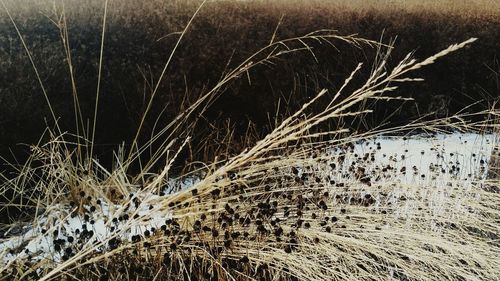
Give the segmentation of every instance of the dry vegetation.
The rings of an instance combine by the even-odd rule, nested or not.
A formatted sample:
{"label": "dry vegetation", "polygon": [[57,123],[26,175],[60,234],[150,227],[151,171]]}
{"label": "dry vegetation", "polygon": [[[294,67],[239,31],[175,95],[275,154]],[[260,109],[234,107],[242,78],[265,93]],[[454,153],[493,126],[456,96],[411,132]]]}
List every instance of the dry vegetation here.
{"label": "dry vegetation", "polygon": [[[163,280],[438,280],[495,280],[500,274],[500,249],[497,244],[499,229],[499,178],[474,179],[470,186],[462,187],[458,179],[434,188],[413,184],[403,185],[395,179],[367,181],[364,172],[342,178],[335,167],[342,162],[353,143],[380,134],[403,134],[416,130],[435,132],[492,132],[498,129],[500,114],[494,105],[483,111],[469,112],[410,123],[403,127],[385,126],[356,131],[350,127],[369,118],[374,101],[381,103],[401,102],[408,99],[399,95],[400,86],[422,82],[418,74],[456,52],[469,53],[477,43],[474,37],[422,59],[415,59],[411,52],[396,62],[390,57],[399,47],[355,36],[344,36],[333,30],[306,31],[302,35],[281,33],[274,22],[265,33],[255,35],[263,44],[235,52],[232,62],[222,61],[223,71],[207,78],[195,70],[198,79],[216,78],[191,93],[189,87],[176,92],[186,96],[169,100],[164,95],[171,77],[182,74],[183,60],[193,47],[205,44],[202,38],[219,36],[217,29],[198,27],[196,20],[218,12],[219,6],[198,7],[194,1],[147,2],[110,1],[105,13],[102,7],[65,2],[66,11],[58,0],[52,10],[41,0],[37,6],[19,6],[10,24],[23,24],[23,15],[42,10],[55,25],[59,42],[45,52],[32,51],[37,44],[29,40],[15,56],[30,56],[25,71],[36,69],[35,77],[24,76],[39,82],[33,90],[53,104],[55,97],[46,85],[47,71],[63,69],[56,61],[61,59],[66,70],[57,74],[69,76],[63,105],[73,110],[70,120],[59,120],[58,106],[42,113],[50,125],[40,143],[31,146],[27,162],[9,164],[10,173],[1,173],[2,210],[15,209],[24,217],[3,227],[7,234],[0,249],[0,279]],[[93,144],[107,128],[130,125],[119,118],[114,120],[99,114],[109,92],[106,67],[123,65],[126,70],[132,60],[105,60],[106,54],[116,54],[107,43],[114,35],[113,30],[121,25],[131,29],[145,13],[137,5],[146,10],[154,6],[157,13],[149,16],[168,20],[161,12],[166,9],[193,15],[169,26],[181,27],[174,40],[161,47],[169,50],[160,67],[140,71],[143,80],[140,105],[129,118],[134,120],[131,132],[125,133],[127,145],[111,151],[111,165],[104,165]],[[286,65],[285,70],[300,73],[304,57],[322,60],[326,54],[351,49],[365,55],[364,64],[352,61],[344,65],[345,74],[335,86],[327,87],[319,81],[294,85],[296,89],[307,88],[312,96],[295,101],[297,106],[286,104],[263,132],[241,134],[230,124],[224,129],[211,127],[219,137],[199,133],[200,127],[211,123],[210,109],[228,99],[227,93],[244,88],[267,73],[263,66]],[[218,148],[204,151],[205,162],[186,166],[181,178],[200,176],[200,181],[182,190],[170,187],[175,161],[208,144]],[[83,25],[94,26],[95,44],[86,56],[74,56],[70,37]],[[166,123],[153,105],[167,101],[175,104]],[[32,252],[26,250],[30,243],[51,245],[46,251]],[[266,1],[248,1],[258,9],[279,9]],[[79,220],[82,226],[77,233],[67,230],[70,220]],[[105,237],[98,237],[96,227],[101,222],[107,230]],[[165,35],[159,27],[150,31],[161,41]],[[103,28],[102,18],[83,15],[105,14],[108,28]],[[235,137],[248,139],[227,150]],[[133,48],[141,48],[143,38],[136,38]],[[333,148],[345,151],[332,156],[326,153]],[[351,7],[363,12],[360,2],[352,2]],[[5,0],[4,12],[12,10],[12,3]],[[207,60],[221,60],[207,50]],[[96,67],[82,70],[79,63]],[[417,4],[405,7],[421,11]],[[210,35],[196,33],[204,30],[215,33]],[[68,132],[65,123],[76,125]],[[115,46],[121,56],[127,52]],[[231,47],[217,53],[233,52]],[[90,77],[99,82],[85,82]]]}

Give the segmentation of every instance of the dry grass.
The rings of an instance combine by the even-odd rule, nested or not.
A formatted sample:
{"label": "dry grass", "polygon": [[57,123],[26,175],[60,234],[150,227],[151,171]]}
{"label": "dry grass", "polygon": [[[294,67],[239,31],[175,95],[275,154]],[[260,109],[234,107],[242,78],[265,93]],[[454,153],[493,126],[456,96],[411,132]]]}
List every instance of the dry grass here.
{"label": "dry grass", "polygon": [[[328,0],[324,1],[316,0],[311,1],[297,0],[286,1],[284,0],[242,0],[237,2],[247,5],[259,6],[271,8],[284,7],[288,6],[293,7],[311,9],[311,10],[324,8],[331,9],[355,10],[360,12],[371,10],[388,11],[403,10],[417,12],[428,12],[462,14],[463,16],[496,14],[500,12],[500,4],[494,0],[473,0],[467,1],[445,0],[436,1],[430,0],[415,1],[381,0],[355,0],[351,1],[339,0]],[[124,1],[110,1],[111,12],[116,13],[124,12],[129,13],[140,12],[144,9],[149,9],[153,7],[159,11],[164,11],[168,9],[180,10],[189,7],[193,10],[204,1],[200,0],[180,1],[163,1],[157,0],[140,3],[128,0]],[[11,0],[3,0],[12,7],[16,6],[18,10],[33,11],[47,10],[48,4],[59,4],[61,0],[46,0],[42,1],[26,0],[22,2]],[[65,3],[67,11],[72,15],[80,14],[89,11],[102,8],[102,3],[94,0],[88,0],[86,5],[76,5],[82,1],[70,0]],[[217,0],[209,2],[218,3],[232,2],[231,0]],[[129,8],[135,7],[135,11]]]}
{"label": "dry grass", "polygon": [[[354,176],[335,184],[328,178],[329,165],[341,161],[342,155],[326,157],[327,149],[349,147],[354,141],[385,133],[400,133],[418,129],[433,131],[490,131],[498,128],[498,110],[493,110],[410,124],[403,128],[375,129],[367,133],[357,133],[341,126],[328,131],[314,130],[326,122],[364,117],[371,109],[358,107],[370,100],[404,99],[391,94],[402,84],[422,81],[411,74],[474,42],[474,38],[452,46],[424,60],[415,60],[410,54],[392,68],[387,60],[394,47],[352,36],[341,36],[330,30],[320,30],[303,36],[271,41],[236,67],[227,69],[216,84],[183,110],[172,122],[163,127],[144,144],[137,140],[157,90],[175,52],[168,58],[149,98],[131,149],[122,148],[114,153],[113,169],[104,168],[92,153],[92,139],[95,126],[85,126],[74,136],[57,129],[47,131],[50,141],[31,147],[32,153],[26,164],[11,166],[18,174],[14,177],[2,175],[1,193],[13,192],[16,199],[1,207],[18,207],[31,217],[23,224],[31,230],[28,234],[9,237],[4,243],[0,256],[0,274],[5,279],[160,280],[164,279],[197,280],[213,279],[228,280],[339,280],[348,279],[371,280],[466,280],[470,279],[493,280],[500,274],[500,250],[497,243],[500,195],[494,189],[485,189],[482,185],[499,186],[498,179],[479,180],[462,189],[457,181],[437,188],[387,181],[371,188]],[[332,44],[344,42],[357,48],[376,47],[380,53],[366,80],[357,76],[365,66],[358,64],[337,91],[322,90],[276,126],[265,137],[223,161],[216,158],[202,170],[185,172],[201,175],[200,181],[184,190],[167,190],[172,167],[177,156],[189,146],[195,122],[216,100],[223,98],[224,88],[233,81],[247,78],[250,71],[260,65],[275,63],[284,57],[304,52],[314,54],[312,43]],[[86,229],[79,234],[67,232],[66,227],[74,217],[91,227],[90,219],[101,219],[107,229],[116,228],[99,239]],[[44,259],[36,260],[37,253],[25,253],[22,248],[31,243],[42,244],[46,239],[54,247]],[[465,122],[471,115],[492,116],[488,121],[473,123]],[[141,170],[131,176],[129,166],[138,162]],[[153,147],[151,158],[143,162],[141,156]],[[310,175],[299,178],[297,168]],[[360,87],[351,84],[360,79],[364,80]],[[69,236],[74,237],[74,242],[66,241]],[[104,31],[100,42],[106,42]],[[120,10],[110,5],[110,11]],[[22,224],[12,224],[12,230]],[[63,249],[55,248],[62,243]]]}
{"label": "dry grass", "polygon": [[[341,91],[330,95],[325,89],[255,145],[244,150],[238,155],[207,169],[201,181],[187,189],[164,196],[158,196],[169,173],[176,150],[168,153],[169,160],[160,173],[153,173],[146,168],[131,180],[125,168],[130,158],[118,159],[116,169],[107,172],[95,160],[92,170],[73,161],[74,150],[67,150],[69,144],[58,138],[47,144],[33,150],[33,161],[43,162],[38,173],[28,166],[23,167],[18,178],[3,185],[23,193],[30,189],[22,185],[42,176],[25,206],[32,205],[40,215],[34,218],[35,231],[26,243],[51,234],[57,229],[66,235],[64,225],[72,212],[82,217],[98,198],[111,208],[111,217],[121,217],[126,213],[129,217],[120,222],[116,230],[100,240],[81,234],[74,253],[65,255],[60,262],[47,259],[31,264],[28,256],[21,254],[2,267],[2,275],[17,279],[36,278],[43,280],[62,278],[130,280],[135,278],[198,280],[210,278],[227,280],[266,279],[301,280],[370,279],[451,280],[471,279],[492,280],[499,274],[498,249],[492,240],[498,227],[495,221],[498,217],[498,194],[487,191],[477,186],[468,191],[450,189],[448,197],[436,196],[441,191],[429,190],[422,194],[420,186],[400,186],[395,182],[387,182],[374,189],[366,189],[360,182],[348,181],[342,188],[320,180],[295,178],[293,167],[310,170],[312,177],[322,177],[322,171],[331,159],[325,159],[319,147],[340,147],[370,135],[345,134],[343,127],[328,133],[332,140],[326,144],[313,142],[324,133],[309,134],[310,129],[327,120],[366,113],[350,110],[367,99],[383,99],[402,82],[420,81],[407,74],[475,41],[472,39],[447,49],[423,61],[416,61],[409,56],[393,69],[385,69],[385,60],[379,61],[365,85],[340,99]],[[450,119],[415,124],[404,129],[425,128],[432,131],[453,128],[471,130],[483,128],[488,124],[466,125],[457,115],[458,123]],[[157,218],[167,219],[160,228],[128,240],[121,237],[139,225],[146,226]],[[309,107],[328,94],[331,101],[319,112],[308,112]],[[189,139],[174,140],[163,149],[172,150],[176,141],[181,151]],[[343,90],[363,66],[359,65],[346,80]],[[218,91],[212,89],[196,107],[201,106]],[[250,65],[244,64],[234,73],[244,73]],[[431,206],[439,203],[439,211],[416,206]],[[467,208],[456,208],[457,197]],[[334,37],[355,43],[361,39]],[[148,213],[138,211],[144,206],[150,206]],[[73,201],[74,211],[64,206]],[[105,222],[109,227],[114,223],[109,219]],[[240,76],[230,72],[229,77]]]}
{"label": "dry grass", "polygon": [[[384,0],[380,1],[372,0],[365,1],[359,0],[350,1],[329,0],[325,1],[321,1],[324,6],[342,7],[344,9],[352,9],[358,11],[374,10],[389,11],[402,10],[424,12],[449,13],[466,15],[481,14],[492,14],[500,12],[500,5],[497,1],[491,0],[461,1],[446,0],[436,1],[429,0],[419,1],[412,1]],[[302,6],[305,2],[300,0],[296,0],[294,1],[286,1],[292,5],[297,5]],[[272,2],[281,5],[280,1],[268,1],[264,0],[259,2],[269,4]]]}

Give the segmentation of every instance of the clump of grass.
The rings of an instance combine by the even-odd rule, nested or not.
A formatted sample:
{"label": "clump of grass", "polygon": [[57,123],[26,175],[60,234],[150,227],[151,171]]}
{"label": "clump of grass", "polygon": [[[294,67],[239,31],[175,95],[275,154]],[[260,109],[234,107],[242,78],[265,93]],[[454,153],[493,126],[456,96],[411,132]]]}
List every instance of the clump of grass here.
{"label": "clump of grass", "polygon": [[[331,166],[342,159],[342,154],[332,157],[324,152],[328,149],[350,147],[353,142],[377,134],[422,129],[433,131],[456,129],[473,131],[494,126],[488,123],[467,124],[461,116],[411,124],[404,128],[393,128],[361,134],[339,127],[329,131],[314,131],[322,122],[366,115],[370,109],[359,110],[358,106],[368,100],[399,99],[390,95],[400,83],[422,80],[409,77],[410,73],[470,44],[474,39],[454,45],[422,61],[417,61],[409,55],[393,68],[387,68],[387,56],[381,56],[364,85],[353,90],[349,87],[362,67],[357,65],[338,92],[332,93],[325,89],[280,123],[264,138],[224,161],[216,161],[199,173],[201,179],[184,190],[170,190],[168,183],[173,162],[189,142],[191,116],[203,111],[217,98],[228,81],[244,76],[252,66],[271,62],[282,54],[301,50],[312,51],[306,41],[343,40],[351,44],[376,44],[356,37],[344,37],[321,31],[301,37],[273,42],[224,76],[219,83],[143,146],[136,141],[128,154],[124,149],[115,152],[115,165],[109,171],[90,155],[83,162],[78,150],[85,140],[70,142],[67,137],[54,132],[49,143],[32,147],[33,154],[27,164],[18,168],[18,176],[2,183],[2,190],[12,190],[23,195],[20,207],[30,207],[35,213],[24,236],[15,236],[6,241],[0,254],[2,275],[18,279],[30,278],[44,280],[59,278],[99,279],[169,279],[194,280],[217,279],[240,280],[253,279],[304,280],[357,279],[416,279],[423,280],[446,279],[453,280],[470,279],[491,280],[500,274],[496,241],[499,194],[483,188],[479,179],[464,190],[454,183],[434,189],[416,184],[403,185],[395,180],[382,182],[376,187],[366,188],[366,181],[351,177],[335,182],[325,177],[325,170],[337,171]],[[134,161],[139,161],[141,154],[160,139],[162,144],[137,175],[130,176],[128,167]],[[49,239],[49,254],[25,251],[29,246]],[[165,161],[160,171],[151,170],[158,161]],[[71,219],[79,220],[78,234],[71,225]],[[477,114],[499,114],[494,110]],[[468,208],[457,209],[457,201]],[[314,106],[323,107],[318,112],[310,109]],[[290,45],[299,42],[303,47]],[[379,48],[393,48],[379,44]]]}
{"label": "clump of grass", "polygon": [[[197,119],[221,94],[229,82],[246,75],[256,65],[272,63],[284,55],[304,51],[314,53],[308,42],[330,43],[341,40],[356,46],[364,45],[393,48],[351,36],[340,36],[326,29],[299,37],[271,42],[238,66],[224,74],[219,82],[145,144],[140,145],[138,138],[161,79],[169,66],[170,56],[154,89],[128,153],[123,149],[116,152],[113,170],[104,168],[92,153],[94,133],[96,114],[93,119],[92,133],[71,135],[49,130],[50,142],[32,147],[32,156],[25,165],[12,167],[19,173],[15,178],[4,177],[2,192],[13,192],[17,201],[2,207],[18,207],[33,214],[27,222],[14,224],[8,231],[12,236],[2,243],[0,273],[8,278],[45,280],[59,278],[97,279],[178,279],[187,280],[222,279],[282,279],[286,280],[363,279],[494,279],[498,274],[498,248],[495,244],[498,214],[498,192],[482,188],[483,180],[477,179],[469,186],[463,187],[457,181],[435,189],[415,184],[403,185],[395,180],[382,181],[377,187],[367,188],[369,182],[363,177],[341,177],[337,183],[324,171],[339,172],[333,165],[342,161],[344,154],[329,156],[327,152],[331,148],[347,149],[353,142],[376,134],[417,129],[440,131],[452,129],[475,130],[494,126],[498,113],[494,110],[477,114],[493,114],[494,121],[467,125],[462,116],[411,124],[404,128],[395,128],[358,134],[340,126],[330,131],[314,131],[324,122],[362,116],[369,113],[369,109],[359,110],[359,105],[371,99],[402,99],[388,95],[402,82],[421,81],[407,75],[476,40],[472,39],[456,45],[420,62],[408,56],[393,68],[387,68],[387,55],[380,57],[363,86],[351,89],[350,85],[363,66],[358,65],[337,92],[321,91],[297,111],[286,118],[261,140],[223,161],[214,160],[205,170],[193,171],[201,179],[186,189],[176,190],[169,187],[172,165],[177,157],[189,144],[193,126]],[[142,169],[131,177],[129,167],[137,161]],[[141,163],[143,152],[153,148],[151,160]],[[102,58],[104,35],[102,31],[100,57]],[[78,115],[78,101],[74,98],[75,114]],[[160,172],[153,170],[162,161]],[[487,184],[499,186],[494,179]]]}

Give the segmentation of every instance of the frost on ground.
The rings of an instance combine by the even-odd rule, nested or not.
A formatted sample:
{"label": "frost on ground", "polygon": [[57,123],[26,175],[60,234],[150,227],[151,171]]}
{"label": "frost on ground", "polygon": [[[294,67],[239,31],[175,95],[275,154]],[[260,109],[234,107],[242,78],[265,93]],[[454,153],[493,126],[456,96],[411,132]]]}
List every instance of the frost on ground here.
{"label": "frost on ground", "polygon": [[[486,180],[488,165],[491,155],[499,153],[495,145],[495,135],[465,134],[455,134],[448,135],[393,137],[383,136],[359,141],[345,146],[330,148],[320,152],[320,160],[309,166],[292,167],[292,173],[305,182],[325,184],[332,189],[330,196],[345,196],[343,192],[347,190],[358,192],[358,197],[343,198],[343,200],[362,200],[372,201],[374,209],[381,204],[388,204],[407,201],[391,214],[402,219],[417,215],[425,207],[427,216],[439,215],[445,207],[440,204],[443,197],[452,198],[459,193],[474,197],[473,188]],[[74,204],[61,204],[52,206],[36,217],[34,221],[20,230],[5,233],[6,238],[0,243],[0,260],[3,269],[17,262],[36,263],[40,262],[57,263],[67,259],[92,245],[97,245],[94,250],[100,252],[112,250],[125,240],[135,242],[154,234],[156,230],[166,230],[165,224],[173,224],[157,207],[163,196],[167,195],[138,192],[129,194],[129,199],[125,205],[115,204],[104,199],[92,198],[92,204],[78,206]],[[200,178],[192,176],[184,179],[169,180],[167,188],[179,187],[185,189],[195,184]],[[462,205],[463,196],[456,196],[454,216],[466,215],[468,206]],[[386,185],[399,185],[397,189],[390,190]],[[439,224],[435,224],[432,229],[439,231]],[[424,198],[427,200],[408,200],[413,198]],[[384,189],[376,193],[373,189]],[[85,197],[84,193],[79,195]]]}

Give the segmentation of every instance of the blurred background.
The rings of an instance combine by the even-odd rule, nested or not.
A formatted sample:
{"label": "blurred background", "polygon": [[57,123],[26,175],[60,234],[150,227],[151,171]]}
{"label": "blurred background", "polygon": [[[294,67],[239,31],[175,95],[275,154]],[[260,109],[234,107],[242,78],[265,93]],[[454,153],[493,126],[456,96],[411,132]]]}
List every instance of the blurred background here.
{"label": "blurred background", "polygon": [[[351,1],[249,0],[245,1],[209,1],[194,20],[175,54],[162,82],[141,136],[142,142],[216,84],[225,70],[233,68],[253,53],[269,43],[274,34],[276,40],[299,36],[320,29],[334,29],[341,35],[356,34],[360,37],[388,43],[393,40],[396,47],[390,58],[395,64],[413,50],[416,58],[425,58],[453,44],[475,36],[480,39],[471,46],[417,73],[426,81],[422,83],[411,83],[400,88],[394,95],[415,98],[409,102],[393,101],[369,105],[376,111],[355,125],[357,130],[366,130],[384,123],[401,124],[433,111],[432,117],[444,117],[465,109],[472,112],[493,106],[500,94],[500,5],[498,1]],[[47,104],[32,66],[14,26],[8,16],[9,11],[29,50],[63,131],[75,132],[75,113],[73,103],[73,86],[75,84],[83,117],[92,124],[96,91],[104,1],[96,0],[7,0],[4,7],[0,7],[0,156],[10,161],[22,161],[27,155],[27,144],[37,143],[46,127],[55,127]],[[104,44],[102,86],[96,133],[96,153],[103,159],[111,159],[110,151],[119,144],[130,145],[159,75],[181,32],[201,1],[159,1],[110,0]],[[364,47],[358,49],[341,42],[334,42],[336,49],[326,44],[313,44],[315,58],[308,51],[282,58],[273,65],[258,67],[226,87],[223,95],[203,114],[196,128],[189,160],[201,160],[217,152],[226,134],[213,133],[220,128],[233,132],[230,142],[224,142],[226,151],[237,151],[248,139],[248,135],[261,136],[270,130],[276,116],[285,116],[321,89],[337,90],[359,62],[366,64],[361,74],[367,76],[377,53],[377,49]],[[73,81],[68,64],[70,59],[73,66]],[[68,44],[63,44],[63,38],[68,38]]]}

